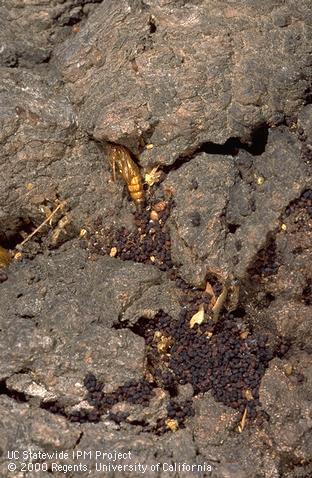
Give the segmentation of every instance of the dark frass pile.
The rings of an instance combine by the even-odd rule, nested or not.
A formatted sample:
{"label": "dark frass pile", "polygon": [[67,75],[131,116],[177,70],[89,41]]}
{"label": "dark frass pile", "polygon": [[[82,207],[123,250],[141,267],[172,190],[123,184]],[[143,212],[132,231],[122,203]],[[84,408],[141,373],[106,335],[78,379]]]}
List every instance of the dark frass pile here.
{"label": "dark frass pile", "polygon": [[[160,387],[168,391],[171,398],[167,406],[167,417],[158,420],[157,426],[152,428],[147,424],[142,425],[144,430],[160,434],[175,426],[183,427],[186,418],[194,415],[192,400],[179,401],[178,385],[191,384],[195,394],[211,391],[216,400],[242,412],[247,412],[248,419],[254,418],[259,404],[259,389],[261,380],[268,365],[274,354],[267,345],[267,338],[253,334],[247,323],[236,316],[227,313],[216,323],[212,320],[211,306],[212,296],[217,297],[221,294],[223,287],[216,277],[209,277],[210,289],[203,290],[192,287],[179,277],[177,268],[171,260],[171,244],[169,230],[166,223],[173,205],[173,200],[160,200],[144,210],[134,215],[134,230],[128,230],[125,226],[116,231],[104,232],[99,221],[90,232],[87,238],[87,247],[92,252],[107,254],[121,259],[151,264],[168,273],[171,280],[175,280],[181,307],[181,312],[177,321],[162,311],[158,311],[153,320],[141,319],[132,327],[132,331],[144,337],[146,346],[147,369],[150,382],[143,380],[126,384],[109,394],[103,392],[103,386],[91,373],[85,378],[85,385],[88,391],[87,400],[94,408],[92,418],[99,420],[102,415],[106,414],[117,423],[127,420],[128,413],[113,413],[109,410],[120,401],[148,406],[156,387]],[[251,272],[261,278],[275,273],[279,267],[276,261],[275,244],[273,240],[269,247],[260,252]],[[190,327],[190,320],[200,307],[204,309],[205,321]],[[195,226],[200,221],[200,217],[196,214],[192,219]],[[85,416],[79,416],[78,420],[84,420]]]}
{"label": "dark frass pile", "polygon": [[[195,394],[211,391],[216,400],[242,412],[247,410],[249,420],[256,417],[256,411],[259,406],[259,390],[261,379],[274,353],[268,348],[266,338],[252,333],[243,322],[238,321],[230,314],[214,325],[208,322],[190,328],[191,314],[188,309],[183,308],[177,321],[162,311],[159,311],[153,320],[141,319],[134,329],[140,328],[140,333],[145,338],[148,371],[153,378],[152,383],[145,380],[127,382],[112,393],[103,392],[103,386],[91,372],[85,377],[84,384],[87,390],[87,400],[93,407],[92,412],[81,410],[71,415],[70,419],[76,421],[99,421],[103,414],[108,414],[109,418],[119,423],[127,420],[128,413],[113,413],[109,410],[120,401],[147,406],[154,394],[154,387],[161,387],[167,390],[171,398],[167,405],[167,417],[158,420],[157,426],[152,427],[147,424],[142,424],[144,431],[160,434],[170,430],[169,422],[173,420],[179,428],[183,427],[186,419],[194,415],[192,400],[179,401],[177,395],[178,385],[191,384]],[[194,292],[194,302],[198,301],[198,294]]]}
{"label": "dark frass pile", "polygon": [[[272,351],[266,346],[266,338],[253,335],[245,328],[241,328],[237,325],[233,316],[229,315],[219,322],[212,333],[212,327],[208,322],[190,329],[190,313],[184,308],[180,314],[179,320],[175,321],[161,310],[153,321],[149,321],[144,333],[146,341],[148,362],[153,370],[155,381],[170,391],[176,390],[178,384],[192,383],[195,394],[211,390],[215,398],[228,406],[244,411],[247,406],[249,418],[254,417],[256,408],[259,404],[259,388],[262,377],[273,355]],[[167,349],[163,352],[158,343],[164,343],[168,343]]]}
{"label": "dark frass pile", "polygon": [[96,377],[92,374],[89,374],[85,377],[84,384],[88,391],[87,399],[89,403],[97,408],[100,412],[104,412],[117,403],[125,401],[134,404],[139,404],[144,406],[148,405],[150,399],[153,394],[153,386],[143,379],[137,382],[134,381],[130,381],[120,387],[116,391],[109,393],[103,393],[103,384],[97,381]]}
{"label": "dark frass pile", "polygon": [[[84,384],[88,392],[87,397],[88,402],[94,407],[92,414],[93,421],[99,421],[102,415],[108,413],[109,418],[119,424],[124,421],[126,421],[129,414],[128,412],[122,412],[114,413],[109,411],[114,405],[120,402],[126,402],[143,406],[148,406],[151,399],[154,393],[154,385],[143,379],[137,382],[131,381],[123,385],[113,392],[109,393],[104,393],[103,388],[104,384],[98,381],[94,375],[90,373],[84,378]],[[179,428],[183,428],[186,417],[194,416],[194,412],[191,400],[186,400],[182,402],[178,402],[173,399],[167,404],[167,417],[158,420],[156,426],[151,427],[147,424],[141,424],[145,432],[153,432],[157,434],[161,434],[168,430],[167,420],[175,420]],[[75,414],[72,414],[70,418],[74,421],[89,421],[90,412],[81,410]]]}
{"label": "dark frass pile", "polygon": [[[83,423],[86,422],[96,422],[100,421],[102,415],[107,413],[114,405],[120,402],[127,402],[133,404],[139,404],[143,406],[147,406],[153,394],[153,386],[143,379],[137,382],[131,381],[118,388],[116,391],[109,393],[105,393],[103,390],[104,384],[96,379],[96,378],[92,373],[88,373],[84,380],[84,385],[87,390],[87,394],[86,399],[93,407],[92,411],[81,409],[71,413],[68,417],[71,421]],[[128,414],[126,413],[115,414],[111,413],[109,417],[118,423],[127,419]]]}
{"label": "dark frass pile", "polygon": [[[173,200],[163,201],[163,200],[152,204],[150,208],[134,214],[135,230],[130,230],[124,227],[114,231],[107,232],[102,227],[100,219],[96,223],[87,238],[87,246],[90,251],[101,254],[107,254],[125,260],[129,260],[142,263],[153,264],[163,271],[167,271],[173,268],[173,264],[171,257],[171,244],[169,231],[166,223],[173,205]],[[110,236],[107,242],[107,236]]]}

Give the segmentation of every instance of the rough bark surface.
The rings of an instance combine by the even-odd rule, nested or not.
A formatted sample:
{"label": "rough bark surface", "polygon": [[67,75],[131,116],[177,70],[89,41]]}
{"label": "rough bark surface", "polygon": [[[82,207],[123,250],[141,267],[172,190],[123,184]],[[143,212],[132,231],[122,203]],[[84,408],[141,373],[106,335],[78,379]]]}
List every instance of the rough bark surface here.
{"label": "rough bark surface", "polygon": [[[201,474],[215,478],[305,478],[312,476],[311,459],[311,262],[312,195],[311,14],[310,0],[244,0],[234,1],[196,0],[44,0],[0,1],[0,246],[19,254],[9,267],[0,269],[0,476],[47,477],[45,471],[8,472],[8,450],[69,451],[71,458],[58,464],[75,465],[74,450],[131,451],[134,457],[128,462],[210,464],[213,471]],[[159,364],[149,363],[151,346],[145,337],[160,309],[176,322],[184,309],[199,307],[197,302],[182,304],[177,278],[195,295],[209,280],[232,281],[240,285],[231,316],[239,328],[248,323],[254,340],[265,334],[275,351],[260,383],[257,420],[248,420],[240,434],[242,411],[217,402],[212,392],[196,393],[190,380],[170,389],[152,377]],[[113,181],[106,146],[107,141],[128,147],[144,174],[153,166],[160,166],[161,183],[154,186],[156,198],[174,202],[168,220],[172,266],[167,271],[156,268],[155,260],[121,260],[111,243],[112,232],[124,225],[128,238],[137,226],[136,210],[121,179]],[[86,378],[91,372],[103,385],[102,393],[112,401],[108,410],[90,419],[94,404],[87,400]],[[145,404],[115,398],[125,386],[153,381],[153,395]],[[173,400],[179,406],[191,402],[191,410],[176,431],[174,423],[165,424]],[[78,476],[115,477],[127,476],[121,471],[96,471],[93,461],[84,460],[89,469]],[[162,470],[146,476],[191,476]],[[18,246],[45,220],[46,224],[22,247]],[[54,477],[64,476],[64,470],[52,468],[53,458],[48,464]],[[159,350],[171,348],[157,337]],[[92,249],[86,239],[92,230]],[[83,410],[81,422],[72,420]],[[68,471],[67,476],[77,477],[76,471]]]}

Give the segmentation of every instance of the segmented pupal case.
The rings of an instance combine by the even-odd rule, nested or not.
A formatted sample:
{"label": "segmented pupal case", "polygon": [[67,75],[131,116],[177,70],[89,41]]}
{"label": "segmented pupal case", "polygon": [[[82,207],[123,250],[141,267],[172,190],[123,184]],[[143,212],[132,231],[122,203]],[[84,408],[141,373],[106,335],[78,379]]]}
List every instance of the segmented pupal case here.
{"label": "segmented pupal case", "polygon": [[139,168],[132,158],[130,153],[126,147],[118,145],[109,145],[108,151],[109,159],[112,167],[113,173],[113,179],[116,180],[116,169],[122,177],[126,184],[131,197],[136,204],[140,206],[144,203],[144,195],[143,182]]}

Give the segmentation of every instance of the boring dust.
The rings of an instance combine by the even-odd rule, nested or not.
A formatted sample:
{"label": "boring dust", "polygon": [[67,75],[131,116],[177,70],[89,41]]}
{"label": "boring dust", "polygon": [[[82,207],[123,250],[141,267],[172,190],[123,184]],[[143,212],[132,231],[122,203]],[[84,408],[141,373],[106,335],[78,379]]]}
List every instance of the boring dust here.
{"label": "boring dust", "polygon": [[[311,112],[306,51],[305,2],[294,11],[291,1],[280,7],[264,1],[255,7],[265,41],[260,38],[253,9],[212,5],[213,2],[168,2],[161,8],[154,2],[105,2],[25,2],[25,8],[2,4],[4,46],[0,53],[1,146],[0,233],[0,415],[1,437],[0,474],[7,477],[8,449],[57,450],[131,450],[137,463],[211,464],[201,475],[216,478],[308,478],[311,474],[311,245],[312,209],[311,158]],[[122,163],[122,175],[114,174],[107,153],[107,140],[128,148],[143,178],[134,183]],[[128,193],[144,182],[145,203],[138,208]],[[81,470],[81,476],[126,476],[121,472],[100,472]],[[180,471],[157,471],[153,476],[188,476]],[[216,74],[197,84],[205,75],[207,63]],[[185,85],[200,93],[188,96]],[[270,48],[277,41],[283,55]],[[35,472],[29,468],[23,475],[31,478]],[[64,476],[63,471],[53,469],[54,476]],[[35,476],[46,476],[43,469]]]}

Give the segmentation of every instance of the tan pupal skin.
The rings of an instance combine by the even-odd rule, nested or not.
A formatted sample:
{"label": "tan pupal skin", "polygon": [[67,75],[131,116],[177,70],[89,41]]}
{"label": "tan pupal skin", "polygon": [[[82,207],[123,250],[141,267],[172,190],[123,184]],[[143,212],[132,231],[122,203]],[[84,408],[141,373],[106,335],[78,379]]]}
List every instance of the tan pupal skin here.
{"label": "tan pupal skin", "polygon": [[113,171],[113,179],[116,180],[116,169],[122,177],[127,185],[127,187],[131,197],[136,204],[141,205],[144,201],[144,194],[143,183],[139,167],[133,160],[128,150],[124,146],[116,145],[109,145],[109,160],[111,164]]}
{"label": "tan pupal skin", "polygon": [[0,247],[0,268],[4,268],[8,266],[12,260],[12,254],[6,249],[1,246]]}

